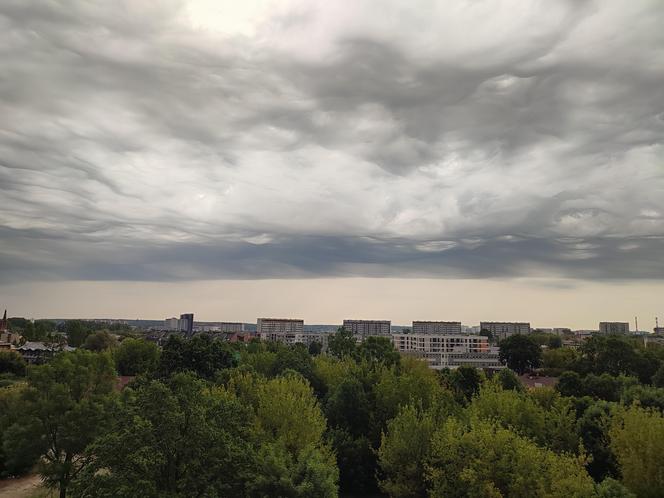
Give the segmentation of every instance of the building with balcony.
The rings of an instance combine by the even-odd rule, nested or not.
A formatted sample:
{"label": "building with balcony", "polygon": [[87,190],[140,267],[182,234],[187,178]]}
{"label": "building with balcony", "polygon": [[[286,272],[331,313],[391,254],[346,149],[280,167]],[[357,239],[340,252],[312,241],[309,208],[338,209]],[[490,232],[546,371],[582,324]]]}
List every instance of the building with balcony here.
{"label": "building with balcony", "polygon": [[462,329],[461,322],[449,321],[412,321],[412,334],[439,334],[462,335]]}
{"label": "building with balcony", "polygon": [[491,333],[492,337],[496,340],[502,340],[513,335],[525,335],[531,333],[530,323],[526,322],[480,322],[480,331],[486,331]]}
{"label": "building with balcony", "polygon": [[343,321],[343,327],[353,335],[357,341],[362,341],[368,337],[375,336],[390,337],[391,329],[391,321],[387,320],[364,320],[348,319]]}

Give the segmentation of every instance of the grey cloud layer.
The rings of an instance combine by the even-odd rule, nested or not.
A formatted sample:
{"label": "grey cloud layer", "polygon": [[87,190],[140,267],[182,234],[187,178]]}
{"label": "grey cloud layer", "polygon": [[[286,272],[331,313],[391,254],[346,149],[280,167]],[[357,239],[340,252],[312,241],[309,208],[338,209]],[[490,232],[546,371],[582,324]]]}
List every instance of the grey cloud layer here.
{"label": "grey cloud layer", "polygon": [[664,9],[659,2],[559,2],[539,9],[516,2],[458,2],[406,10],[398,3],[279,3],[261,12],[249,33],[217,30],[214,16],[191,18],[198,6],[180,2],[144,3],[37,2],[10,0],[0,4],[0,260],[0,279],[110,279],[169,280],[211,278],[312,277],[324,275],[419,276],[507,276],[560,275],[584,278],[664,278],[664,88]]}

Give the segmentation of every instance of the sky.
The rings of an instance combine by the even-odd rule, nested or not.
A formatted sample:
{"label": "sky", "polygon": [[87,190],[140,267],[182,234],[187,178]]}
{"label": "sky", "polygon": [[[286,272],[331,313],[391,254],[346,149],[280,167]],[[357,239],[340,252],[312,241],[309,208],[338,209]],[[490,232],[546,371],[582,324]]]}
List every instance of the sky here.
{"label": "sky", "polygon": [[191,310],[202,320],[253,320],[259,316],[297,316],[313,323],[337,323],[349,317],[385,318],[401,324],[420,319],[461,320],[470,325],[483,320],[530,320],[534,325],[596,328],[599,320],[639,321],[642,329],[653,327],[656,314],[664,320],[664,83],[664,6],[659,0],[435,1],[171,0],[58,1],[3,0],[0,4],[0,305],[16,316],[163,318]]}

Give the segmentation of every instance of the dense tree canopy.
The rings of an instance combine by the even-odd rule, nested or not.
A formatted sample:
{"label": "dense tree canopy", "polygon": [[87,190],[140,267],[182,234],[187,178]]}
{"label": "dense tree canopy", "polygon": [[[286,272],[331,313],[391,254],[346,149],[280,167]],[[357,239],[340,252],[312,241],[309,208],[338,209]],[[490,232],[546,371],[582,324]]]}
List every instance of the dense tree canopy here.
{"label": "dense tree canopy", "polygon": [[540,366],[541,362],[542,352],[540,346],[529,336],[517,334],[506,338],[500,342],[500,350],[499,352],[500,360],[510,368],[520,374],[524,373]]}
{"label": "dense tree canopy", "polygon": [[[487,374],[470,366],[436,372],[420,359],[398,355],[383,337],[359,343],[343,329],[332,337],[332,350],[263,342],[227,343],[205,336],[169,338],[161,351],[155,344],[127,336],[111,351],[97,353],[98,324],[80,322],[87,331],[84,343],[93,350],[56,354],[47,365],[25,369],[15,355],[0,355],[0,368],[11,371],[12,386],[0,389],[0,476],[11,476],[37,468],[47,485],[73,497],[319,497],[354,496],[429,497],[558,497],[625,498],[663,496],[664,484],[657,457],[662,451],[664,389],[658,387],[664,348],[652,344],[647,348],[625,339],[607,342],[601,339],[576,352],[566,348],[544,348],[545,367],[561,374],[556,388],[526,389],[511,369]],[[509,360],[531,370],[535,351],[517,344]],[[119,374],[138,376],[121,392],[111,389],[116,383],[114,364]],[[604,350],[622,344],[632,349],[627,355]]]}

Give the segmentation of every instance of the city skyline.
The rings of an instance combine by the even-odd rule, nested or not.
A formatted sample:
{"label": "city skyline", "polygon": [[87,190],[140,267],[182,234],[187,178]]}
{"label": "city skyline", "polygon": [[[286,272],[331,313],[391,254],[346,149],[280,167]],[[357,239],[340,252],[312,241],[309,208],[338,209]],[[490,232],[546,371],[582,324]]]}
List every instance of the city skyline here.
{"label": "city skyline", "polygon": [[471,2],[423,2],[416,7],[395,1],[346,2],[249,0],[242,2],[199,0],[109,2],[9,0],[0,3],[0,59],[4,71],[0,92],[0,304],[26,316],[166,316],[169,309],[194,309],[200,317],[226,316],[242,320],[267,313],[298,316],[320,323],[345,315],[435,319],[441,316],[472,323],[485,319],[527,321],[544,326],[595,327],[599,320],[631,321],[650,331],[664,310],[664,204],[664,45],[661,3],[649,1]]}

